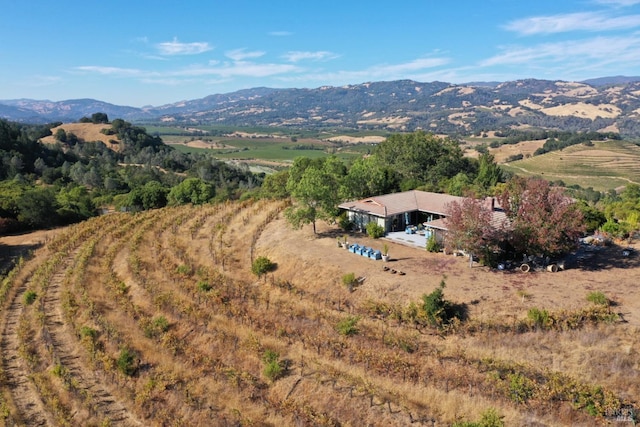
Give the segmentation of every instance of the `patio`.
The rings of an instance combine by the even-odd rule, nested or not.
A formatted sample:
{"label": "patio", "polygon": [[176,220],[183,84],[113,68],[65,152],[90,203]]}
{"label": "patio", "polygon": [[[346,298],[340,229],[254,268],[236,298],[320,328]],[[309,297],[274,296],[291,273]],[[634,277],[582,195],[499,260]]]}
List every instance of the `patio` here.
{"label": "patio", "polygon": [[390,232],[386,234],[385,239],[388,239],[390,241],[408,246],[422,248],[423,250],[426,246],[427,239],[424,235],[416,234],[408,234],[403,231],[399,232]]}

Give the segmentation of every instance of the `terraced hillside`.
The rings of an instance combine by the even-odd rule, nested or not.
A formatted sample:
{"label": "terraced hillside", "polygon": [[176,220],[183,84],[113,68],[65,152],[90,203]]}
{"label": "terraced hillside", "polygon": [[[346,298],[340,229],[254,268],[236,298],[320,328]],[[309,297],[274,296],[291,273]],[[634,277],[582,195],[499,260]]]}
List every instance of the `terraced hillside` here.
{"label": "terraced hillside", "polygon": [[607,190],[623,186],[632,183],[640,184],[640,147],[625,141],[596,141],[592,147],[586,147],[582,145],[570,146],[561,151],[556,151],[507,164],[505,167],[520,175],[543,175],[546,180],[563,180],[567,185],[578,184],[584,187],[592,186],[595,190]]}
{"label": "terraced hillside", "polygon": [[[395,269],[403,269],[403,277],[382,271],[382,262],[365,259],[337,248],[331,227],[318,237],[287,229],[281,217],[286,202],[249,201],[208,206],[169,208],[137,214],[109,214],[65,229],[25,262],[20,263],[1,283],[1,413],[5,425],[107,425],[118,426],[183,425],[362,426],[448,425],[455,421],[477,419],[487,408],[495,408],[508,425],[605,425],[614,417],[638,409],[640,392],[638,320],[601,322],[618,316],[586,305],[584,295],[558,299],[567,311],[552,315],[558,327],[534,327],[526,321],[526,299],[547,298],[534,283],[563,280],[562,274],[501,275],[481,268],[470,269],[459,259],[392,244]],[[445,274],[455,296],[469,302],[469,320],[441,329],[422,325],[409,286],[416,292],[429,292]],[[626,273],[611,286],[628,286],[638,268],[636,260],[600,273],[575,272],[582,281],[569,291],[575,295],[616,273]],[[252,260],[265,255],[278,265],[274,271],[259,279],[251,273]],[[341,276],[352,271],[362,278],[352,293],[341,282]],[[615,310],[632,311],[637,300],[632,292],[629,303],[621,297]],[[478,291],[493,280],[502,299]],[[513,313],[510,317],[491,307],[501,307]],[[374,245],[364,236],[350,237]],[[462,292],[476,295],[472,302]]]}

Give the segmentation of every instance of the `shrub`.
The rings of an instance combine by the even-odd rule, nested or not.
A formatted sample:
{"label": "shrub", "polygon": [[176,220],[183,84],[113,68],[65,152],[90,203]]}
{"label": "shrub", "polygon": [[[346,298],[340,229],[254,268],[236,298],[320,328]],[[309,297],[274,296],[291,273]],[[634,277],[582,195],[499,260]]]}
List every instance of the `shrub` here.
{"label": "shrub", "polygon": [[272,350],[266,350],[263,355],[262,359],[265,364],[264,368],[263,373],[269,380],[273,382],[282,376],[284,372],[284,369],[280,360],[279,359],[279,353]]}
{"label": "shrub", "polygon": [[212,289],[212,285],[206,281],[199,281],[197,285],[198,290],[202,292],[207,292],[211,290]]}
{"label": "shrub", "polygon": [[587,300],[595,304],[607,306],[611,304],[609,300],[602,292],[598,291],[593,291],[595,292],[590,292],[587,296]]}
{"label": "shrub", "polygon": [[505,162],[507,163],[516,161],[521,160],[524,158],[523,154],[514,154],[516,155],[512,155],[506,158]]}
{"label": "shrub", "polygon": [[384,228],[375,222],[369,222],[366,226],[366,231],[368,236],[375,239],[379,238],[384,236]]}
{"label": "shrub", "polygon": [[192,271],[192,269],[190,266],[183,264],[177,267],[176,268],[176,273],[181,276],[187,276],[191,275]]}
{"label": "shrub", "polygon": [[348,273],[342,276],[342,281],[344,286],[351,292],[352,292],[354,288],[357,283],[357,280],[354,273],[352,272],[353,273]]}
{"label": "shrub", "polygon": [[432,293],[423,295],[422,299],[423,301],[422,308],[426,315],[428,321],[432,326],[441,325],[444,321],[446,302],[444,299],[443,292],[445,285],[444,281],[442,281],[439,287],[435,289]]}
{"label": "shrub", "polygon": [[37,296],[37,293],[33,291],[26,291],[23,298],[26,305],[32,305],[35,300]]}
{"label": "shrub", "polygon": [[452,425],[452,427],[504,427],[505,425],[501,415],[493,408],[489,408],[482,413],[480,421],[474,422],[457,422]]}
{"label": "shrub", "polygon": [[346,211],[345,211],[338,216],[338,221],[337,221],[340,228],[345,231],[350,231],[353,229],[354,225],[352,221],[351,222],[349,218]]}
{"label": "shrub", "polygon": [[146,337],[150,338],[157,337],[169,330],[169,323],[165,316],[158,316],[151,320],[145,321],[143,325],[143,330]]}
{"label": "shrub", "polygon": [[533,327],[540,329],[548,329],[552,324],[552,320],[547,310],[541,310],[537,308],[532,308],[528,310],[527,317],[531,322]]}
{"label": "shrub", "polygon": [[436,237],[435,234],[432,233],[428,239],[426,245],[426,250],[433,253],[440,252],[441,250],[441,246]]}
{"label": "shrub", "polygon": [[259,278],[271,271],[275,270],[275,265],[268,257],[260,256],[253,261],[252,266],[252,272]]}
{"label": "shrub", "polygon": [[465,320],[467,316],[467,308],[465,304],[456,304],[444,299],[444,289],[446,285],[443,279],[438,287],[432,293],[422,295],[422,301],[421,312],[416,313],[416,320],[418,321],[422,318],[426,318],[427,323],[433,326],[442,326],[451,324],[454,319]]}
{"label": "shrub", "polygon": [[357,316],[350,316],[345,319],[341,320],[336,326],[337,331],[342,335],[347,336],[358,335],[359,331],[357,324],[361,318]]}
{"label": "shrub", "polygon": [[154,327],[158,330],[162,332],[166,332],[169,328],[169,323],[167,319],[163,316],[159,316],[155,318],[154,319],[152,323]]}
{"label": "shrub", "polygon": [[120,352],[116,364],[118,368],[124,375],[129,376],[133,376],[137,370],[137,363],[136,361],[137,355],[134,351],[130,349],[125,347]]}
{"label": "shrub", "polygon": [[90,338],[88,339],[94,340],[96,339],[98,334],[96,330],[88,326],[82,326],[80,330],[80,333],[81,337],[86,338]]}
{"label": "shrub", "polygon": [[56,376],[57,377],[61,378],[65,377],[68,373],[68,371],[62,364],[58,363],[56,363],[52,369],[52,374]]}
{"label": "shrub", "polygon": [[533,396],[534,392],[534,385],[530,379],[523,375],[519,373],[512,373],[514,374],[509,374],[507,378],[509,382],[509,391],[511,400],[517,403],[525,403]]}
{"label": "shrub", "polygon": [[118,281],[115,286],[116,290],[119,295],[124,295],[128,293],[129,288],[125,282],[123,281]]}

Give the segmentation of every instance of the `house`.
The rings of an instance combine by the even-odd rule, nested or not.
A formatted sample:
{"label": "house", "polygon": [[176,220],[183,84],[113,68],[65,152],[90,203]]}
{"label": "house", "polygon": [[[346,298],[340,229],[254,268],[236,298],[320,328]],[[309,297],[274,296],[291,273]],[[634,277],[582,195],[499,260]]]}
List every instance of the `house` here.
{"label": "house", "polygon": [[[385,233],[401,231],[412,232],[419,231],[428,237],[434,234],[438,240],[442,241],[447,228],[444,220],[447,215],[447,205],[453,202],[461,202],[465,198],[446,194],[428,192],[416,190],[371,197],[360,200],[344,202],[338,207],[347,212],[349,220],[360,230],[364,230],[369,222],[375,222],[385,229]],[[495,216],[504,216],[502,210],[496,207],[494,198],[488,199]]]}

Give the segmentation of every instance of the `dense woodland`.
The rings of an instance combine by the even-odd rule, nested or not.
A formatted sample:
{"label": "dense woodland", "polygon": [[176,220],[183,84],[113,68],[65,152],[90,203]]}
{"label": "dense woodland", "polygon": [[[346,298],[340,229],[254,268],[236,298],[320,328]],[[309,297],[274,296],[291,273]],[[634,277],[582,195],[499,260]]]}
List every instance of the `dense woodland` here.
{"label": "dense woodland", "polygon": [[[71,133],[57,132],[55,136],[58,143],[54,145],[41,144],[38,139],[51,135],[51,129],[60,123],[32,126],[0,120],[0,154],[2,165],[0,172],[0,229],[3,233],[28,229],[48,227],[76,222],[97,215],[100,208],[113,207],[119,210],[141,210],[185,203],[201,203],[238,197],[243,193],[259,186],[263,177],[216,160],[210,156],[194,154],[183,154],[164,144],[160,138],[149,135],[145,129],[116,118],[112,123],[110,132],[122,147],[122,151],[114,151],[100,142],[81,141]],[[103,114],[97,114],[90,119],[97,123],[106,119]]]}

